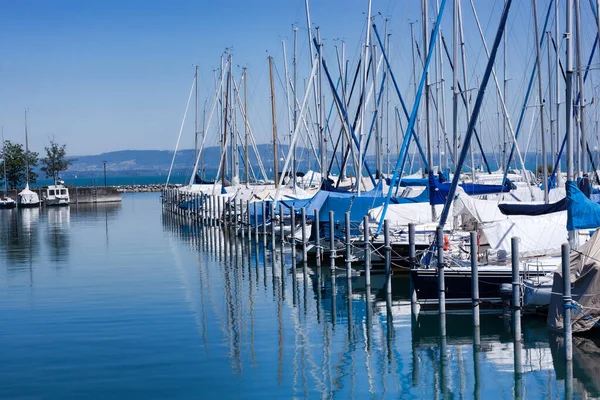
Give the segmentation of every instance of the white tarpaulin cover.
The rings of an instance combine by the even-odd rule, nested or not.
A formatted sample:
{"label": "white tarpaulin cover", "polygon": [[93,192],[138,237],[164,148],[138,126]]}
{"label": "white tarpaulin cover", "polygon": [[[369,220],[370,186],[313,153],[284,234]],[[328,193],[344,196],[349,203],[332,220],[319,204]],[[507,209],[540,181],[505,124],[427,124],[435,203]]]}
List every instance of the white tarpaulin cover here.
{"label": "white tarpaulin cover", "polygon": [[27,185],[24,190],[18,193],[19,204],[26,205],[32,204],[31,205],[40,203],[39,202],[39,198],[38,194],[34,192],[29,189],[28,185]]}
{"label": "white tarpaulin cover", "polygon": [[[431,205],[428,203],[408,203],[404,204],[390,204],[386,212],[385,219],[389,221],[389,227],[393,230],[406,228],[409,223],[413,223],[417,225],[428,224],[433,222],[432,217]],[[380,220],[383,208],[383,205],[369,210],[369,218],[370,224],[378,224]],[[443,205],[436,205],[435,207],[437,216],[439,216],[443,209]],[[450,229],[451,225],[450,220],[446,227]]]}
{"label": "white tarpaulin cover", "polygon": [[480,229],[482,234],[481,243],[488,243],[492,249],[501,250],[505,250],[509,255],[511,252],[511,238],[515,236],[520,237],[519,248],[521,257],[537,256],[553,254],[560,252],[560,246],[567,241],[567,232],[566,227],[567,215],[566,211],[563,211],[541,216],[512,216],[504,220],[483,224]]}
{"label": "white tarpaulin cover", "polygon": [[[571,311],[572,332],[582,332],[591,330],[600,319],[600,230],[596,230],[590,239],[576,251],[570,252],[570,273],[572,298],[579,304],[575,305],[588,315],[592,320],[587,318],[579,312]],[[555,270],[547,321],[551,330],[562,331],[563,327],[563,301],[562,296],[563,290],[562,265]]]}
{"label": "white tarpaulin cover", "polygon": [[498,221],[507,219],[507,216],[501,213],[496,200],[479,200],[469,196],[463,191],[456,198],[453,204],[454,208],[454,215],[461,216],[463,217],[463,228],[466,230],[470,230],[475,229],[478,224]]}

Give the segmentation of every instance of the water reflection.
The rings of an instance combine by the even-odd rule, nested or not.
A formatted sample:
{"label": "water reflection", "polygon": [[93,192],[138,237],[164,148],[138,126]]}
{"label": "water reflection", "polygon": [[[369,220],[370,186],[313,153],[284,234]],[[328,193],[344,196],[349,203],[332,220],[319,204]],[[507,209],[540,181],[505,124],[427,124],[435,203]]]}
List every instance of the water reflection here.
{"label": "water reflection", "polygon": [[0,210],[0,229],[3,233],[3,240],[0,241],[0,246],[6,258],[6,267],[9,274],[18,274],[26,272],[30,275],[30,280],[32,280],[34,267],[39,256],[40,244],[38,223],[40,216],[40,208],[26,208],[24,209]]}
{"label": "water reflection", "polygon": [[[502,315],[481,313],[481,328],[473,329],[471,312],[450,313],[441,319],[437,313],[411,316],[407,278],[393,278],[394,297],[385,295],[385,276],[373,274],[370,287],[365,286],[364,277],[360,276],[349,279],[326,268],[294,263],[289,254],[264,246],[264,241],[232,236],[219,228],[206,227],[164,214],[163,229],[199,251],[200,297],[213,300],[213,312],[202,306],[203,338],[207,352],[217,351],[220,342],[226,344],[231,374],[242,377],[255,375],[247,366],[258,369],[275,385],[269,389],[283,397],[311,396],[362,398],[397,393],[419,398],[501,398],[562,397],[565,392],[563,381],[567,370],[562,360],[560,336],[549,335],[544,320],[525,316],[522,328],[524,340],[515,342]],[[600,368],[596,367],[600,352],[597,342],[588,338],[576,338],[574,343],[573,390],[576,395],[600,396]],[[219,340],[210,340],[214,322],[219,332]]]}
{"label": "water reflection", "polygon": [[56,267],[62,267],[68,258],[70,247],[70,207],[48,207],[46,210],[46,218],[47,220],[45,236],[46,241],[50,249],[51,260],[56,263]]}

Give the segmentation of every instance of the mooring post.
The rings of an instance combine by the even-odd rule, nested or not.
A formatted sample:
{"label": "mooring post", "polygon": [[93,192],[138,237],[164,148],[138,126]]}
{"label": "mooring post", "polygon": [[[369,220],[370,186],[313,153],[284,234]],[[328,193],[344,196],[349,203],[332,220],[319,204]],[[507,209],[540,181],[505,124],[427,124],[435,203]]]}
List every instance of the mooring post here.
{"label": "mooring post", "polygon": [[[314,228],[315,236],[315,259],[317,268],[319,269],[321,268],[321,250],[320,231],[319,210],[315,208],[314,213],[314,218],[313,223],[315,224]],[[319,271],[319,277],[320,275],[320,270]]]}
{"label": "mooring post", "polygon": [[259,227],[258,224],[258,202],[255,202],[253,203],[254,207],[254,229],[255,239],[255,243],[258,244]]}
{"label": "mooring post", "polygon": [[418,300],[416,290],[414,286],[413,277],[413,270],[415,270],[417,266],[416,251],[416,231],[414,223],[409,223],[408,225],[409,261],[409,266],[410,270],[409,277],[409,287],[411,302],[411,312],[412,316],[416,316],[418,313]]}
{"label": "mooring post", "polygon": [[302,207],[301,209],[302,227],[301,225],[302,230],[301,234],[302,240],[302,259],[304,263],[304,266],[306,266],[307,260],[307,248],[306,227],[306,212],[305,207]]}
{"label": "mooring post", "polygon": [[519,237],[511,237],[511,244],[512,278],[512,307],[513,329],[514,341],[521,341],[521,328],[520,295],[520,276],[519,272],[520,268],[519,257]]}
{"label": "mooring post", "polygon": [[390,237],[389,220],[384,220],[384,247],[385,257],[386,279],[386,291],[389,296],[392,292],[391,281],[391,276],[392,272],[391,267],[391,254]]}
{"label": "mooring post", "polygon": [[565,346],[565,358],[567,362],[571,361],[573,356],[572,353],[572,335],[571,312],[572,304],[570,270],[570,248],[568,243],[564,243],[561,247],[562,268],[563,282],[563,322]]}
{"label": "mooring post", "polygon": [[275,206],[274,202],[270,202],[270,222],[271,230],[270,228],[271,240],[271,248],[273,253],[273,257],[274,259],[275,245],[275,239],[276,241],[275,234]]}
{"label": "mooring post", "polygon": [[296,234],[295,226],[296,222],[295,221],[295,209],[294,205],[291,205],[290,209],[291,227],[291,240],[290,238],[291,245],[291,249],[292,261],[295,265],[296,261],[296,247],[295,232]]}
{"label": "mooring post", "polygon": [[336,250],[335,247],[335,228],[334,215],[334,211],[329,211],[329,223],[330,245],[330,266],[332,275],[334,275],[335,265]]}
{"label": "mooring post", "polygon": [[351,241],[350,212],[348,210],[345,214],[345,234],[346,256],[346,274],[348,279],[352,278],[351,277],[351,267],[352,269],[351,260],[352,258]]}
{"label": "mooring post", "polygon": [[480,325],[479,289],[478,272],[478,267],[477,232],[470,232],[470,244],[471,270],[472,278],[471,276],[472,298],[473,326],[478,328]]}
{"label": "mooring post", "polygon": [[243,239],[245,238],[245,234],[246,226],[245,228],[244,208],[244,203],[243,199],[240,198],[239,204],[240,214],[239,216],[240,220],[239,222],[240,224],[241,235]]}
{"label": "mooring post", "polygon": [[222,196],[218,196],[216,197],[217,205],[217,225],[222,225],[222,206],[223,200]]}
{"label": "mooring post", "polygon": [[445,299],[445,289],[444,262],[443,245],[444,247],[443,228],[438,226],[436,230],[437,257],[438,279],[438,288],[439,310],[440,314],[446,314]]}
{"label": "mooring post", "polygon": [[283,203],[280,202],[279,206],[280,210],[279,215],[280,213],[279,227],[280,225],[280,248],[282,255],[282,259],[283,261],[283,256],[285,243],[285,239],[284,218],[284,207]]}
{"label": "mooring post", "polygon": [[267,210],[266,203],[263,199],[262,204],[262,228],[263,242],[263,246],[266,247],[267,245]]}
{"label": "mooring post", "polygon": [[248,241],[251,241],[252,229],[251,217],[251,213],[250,200],[247,200],[246,203],[246,221],[248,232]]}
{"label": "mooring post", "polygon": [[369,228],[368,215],[365,215],[363,219],[363,234],[364,256],[365,282],[365,286],[370,287],[371,283],[370,271],[371,267],[371,250],[369,232]]}

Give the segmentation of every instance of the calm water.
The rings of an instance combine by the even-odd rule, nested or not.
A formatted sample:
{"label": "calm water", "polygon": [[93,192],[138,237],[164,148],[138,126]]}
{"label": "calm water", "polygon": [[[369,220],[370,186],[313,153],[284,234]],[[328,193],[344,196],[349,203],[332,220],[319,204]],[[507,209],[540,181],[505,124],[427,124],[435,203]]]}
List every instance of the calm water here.
{"label": "calm water", "polygon": [[[0,398],[307,398],[514,398],[562,398],[564,394],[564,370],[559,338],[550,337],[542,320],[525,323],[521,354],[522,374],[516,374],[512,338],[504,320],[497,316],[482,316],[481,349],[475,352],[469,315],[448,315],[448,338],[440,340],[437,315],[421,315],[413,324],[405,298],[407,280],[395,279],[393,301],[382,299],[382,277],[373,276],[372,296],[366,300],[363,280],[352,280],[354,295],[347,296],[346,278],[336,277],[334,296],[330,274],[319,279],[313,269],[293,268],[288,258],[275,257],[242,241],[232,242],[215,231],[188,225],[162,214],[158,194],[124,195],[120,205],[0,211]],[[578,339],[575,344],[574,397],[599,396],[599,346],[589,339]]]}

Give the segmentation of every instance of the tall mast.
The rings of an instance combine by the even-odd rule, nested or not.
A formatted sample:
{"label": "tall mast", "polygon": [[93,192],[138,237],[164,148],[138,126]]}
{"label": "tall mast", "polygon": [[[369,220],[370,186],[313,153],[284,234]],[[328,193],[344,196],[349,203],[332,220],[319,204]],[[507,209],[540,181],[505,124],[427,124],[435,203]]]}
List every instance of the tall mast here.
{"label": "tall mast", "polygon": [[[462,15],[462,9],[461,5],[460,0],[458,2],[458,17],[460,38],[460,42],[462,61],[463,88],[466,92],[468,89],[467,73],[466,68],[466,54],[464,38],[464,33]],[[470,151],[472,171],[472,180],[474,184],[476,179],[475,172],[475,168],[474,147],[472,142],[470,146]],[[471,112],[469,104],[471,102],[467,102],[466,107],[466,120],[469,121]],[[458,170],[457,173],[461,173]]]}
{"label": "tall mast", "polygon": [[[561,102],[560,79],[560,58],[558,50],[559,38],[560,38],[559,25],[559,1],[557,0],[554,2],[555,24],[555,32],[554,37],[557,43],[557,50],[555,53],[555,82],[556,104],[556,125],[557,139],[558,137],[558,132],[561,132],[560,119],[560,106]],[[557,179],[560,183],[561,173],[561,164],[559,161],[558,165],[556,175],[557,173]],[[558,153],[559,140],[556,140],[556,148],[552,149],[554,153],[557,157]]]}
{"label": "tall mast", "polygon": [[[416,100],[417,92],[416,70],[416,66],[415,43],[416,45],[414,30],[414,22],[410,22],[411,32],[411,39],[412,61],[413,83],[415,100]],[[420,117],[420,112],[417,115],[417,120],[415,126],[415,132],[417,137],[419,137],[419,127],[421,122]],[[397,116],[399,120],[399,115],[397,115]],[[399,150],[398,153],[399,156]],[[412,164],[411,167],[412,170]]]}
{"label": "tall mast", "polygon": [[546,205],[549,202],[548,195],[548,181],[547,162],[545,130],[545,118],[543,94],[541,61],[540,38],[537,15],[537,0],[532,0],[535,35],[536,59],[538,83],[538,94],[540,106],[540,117],[541,139],[542,161],[542,172],[544,196],[544,201]]}
{"label": "tall mast", "polygon": [[[441,96],[441,100],[442,106],[441,105],[442,120],[442,133],[444,137],[442,140],[445,142],[447,139],[447,131],[446,108],[445,84],[444,73],[444,65],[442,53],[442,36],[440,30],[437,46],[438,44],[438,52],[440,71]],[[448,166],[448,160],[450,156],[446,150],[445,165],[447,169]],[[441,149],[443,149],[445,145],[441,145],[440,153],[442,153]],[[437,5],[438,10],[440,5]],[[440,167],[441,169],[441,162]]]}
{"label": "tall mast", "polygon": [[[508,80],[507,73],[507,35],[503,35],[503,96],[502,94],[503,99],[506,99],[507,85]],[[502,169],[503,173],[510,166],[506,165],[507,133],[507,116],[503,114],[503,136],[502,159]],[[505,1],[506,6],[506,0]]]}
{"label": "tall mast", "polygon": [[198,87],[198,67],[196,64],[195,69],[195,132],[195,142],[194,140],[195,146],[195,155],[194,159],[197,159],[198,155],[198,133],[199,135],[198,128],[198,99],[199,101],[198,94],[199,96]]}
{"label": "tall mast", "polygon": [[580,137],[581,171],[582,175],[588,173],[587,133],[586,131],[585,114],[584,75],[584,65],[582,60],[581,41],[580,0],[574,0],[575,12],[576,47],[576,62],[579,91],[578,112]]}
{"label": "tall mast", "polygon": [[[365,130],[365,122],[367,110],[366,109],[366,97],[367,79],[369,60],[371,20],[372,1],[368,0],[368,8],[366,30],[365,48],[362,69],[362,94],[363,98],[360,122],[359,153],[358,160],[358,164],[355,168],[356,171],[357,187],[358,194],[360,195],[362,183],[363,146]],[[376,69],[375,64],[371,68]]]}
{"label": "tall mast", "polygon": [[[379,115],[375,119],[375,142],[376,160],[376,177],[379,178],[382,170],[381,167],[382,163],[381,154],[380,127],[379,122]],[[375,116],[379,112],[377,104],[377,99],[378,95],[377,90],[377,72],[376,61],[375,46],[372,46],[371,57],[372,68],[373,92],[373,100],[375,108]],[[368,134],[372,134],[369,131]]]}
{"label": "tall mast", "polygon": [[273,138],[274,176],[275,188],[277,188],[279,179],[278,172],[277,142],[276,116],[275,105],[273,74],[273,70],[272,63],[273,65],[273,60],[271,56],[269,56],[270,87],[271,91],[271,102],[272,120]]}
{"label": "tall mast", "polygon": [[[297,33],[298,29],[295,25],[293,28],[293,94],[294,99],[293,104],[293,127],[295,131],[298,122],[297,119],[297,93],[298,95],[297,86]],[[294,190],[296,187],[296,177],[297,173],[296,156],[296,150],[295,145],[289,150],[293,153],[292,161],[292,173],[293,177],[292,181]],[[289,145],[292,145],[291,141]]]}
{"label": "tall mast", "polygon": [[28,139],[27,120],[27,110],[25,110],[25,127],[26,147],[25,157],[26,161],[26,187],[28,190],[29,186],[30,169],[29,160]]}
{"label": "tall mast", "polygon": [[[572,0],[566,0],[566,22],[564,38],[565,38],[566,56],[566,74],[565,97],[566,136],[567,168],[567,181],[572,182],[574,177],[573,162],[573,137],[572,133],[573,125],[573,103],[572,94],[573,72],[572,47]],[[575,237],[575,231],[568,231],[569,242],[572,248],[576,248]]]}
{"label": "tall mast", "polygon": [[228,61],[229,68],[227,73],[227,77],[225,95],[225,102],[223,124],[223,129],[222,152],[223,152],[221,174],[221,178],[222,188],[226,187],[225,186],[225,177],[226,173],[225,169],[227,164],[225,155],[227,142],[227,124],[229,104],[230,81],[231,77],[231,63]]}
{"label": "tall mast", "polygon": [[[425,120],[426,126],[427,148],[427,163],[428,163],[430,172],[433,172],[433,154],[432,149],[433,141],[431,135],[430,118],[430,104],[429,100],[430,94],[430,84],[428,71],[425,71],[425,84],[424,88],[425,104]],[[423,46],[424,52],[427,52],[429,48],[429,39],[428,16],[428,0],[422,0],[422,12]],[[434,208],[432,206],[432,212],[434,212]]]}
{"label": "tall mast", "polygon": [[249,176],[249,142],[248,122],[247,107],[247,69],[245,66],[243,69],[244,95],[244,125],[245,141],[244,150],[245,170],[245,174],[246,184],[248,185],[250,181]]}
{"label": "tall mast", "polygon": [[549,127],[550,129],[550,144],[551,162],[553,166],[555,163],[555,155],[554,151],[555,145],[554,113],[553,100],[553,90],[551,81],[552,79],[552,73],[551,50],[551,41],[552,39],[550,30],[546,32],[547,38],[547,54],[548,76],[549,85],[548,88],[548,99],[550,119]]}
{"label": "tall mast", "polygon": [[318,81],[318,98],[317,107],[319,131],[320,155],[320,170],[322,179],[326,179],[327,169],[327,142],[324,128],[325,122],[323,99],[323,84],[322,61],[323,45],[321,41],[320,29],[317,26],[316,30],[317,34],[317,40],[319,48],[318,56],[319,58]]}

